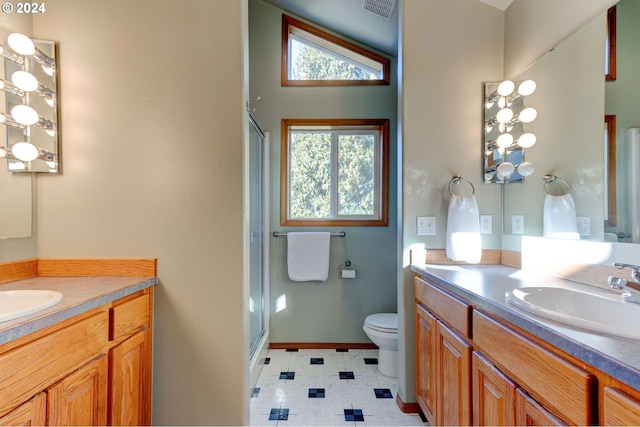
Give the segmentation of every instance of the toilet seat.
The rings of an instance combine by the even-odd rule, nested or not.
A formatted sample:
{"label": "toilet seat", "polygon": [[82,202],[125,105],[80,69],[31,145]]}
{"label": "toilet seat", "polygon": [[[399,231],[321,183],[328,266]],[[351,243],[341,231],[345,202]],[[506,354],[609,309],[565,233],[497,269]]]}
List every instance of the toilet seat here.
{"label": "toilet seat", "polygon": [[365,318],[365,324],[367,327],[377,331],[391,333],[397,333],[398,327],[397,313],[378,313],[370,315]]}

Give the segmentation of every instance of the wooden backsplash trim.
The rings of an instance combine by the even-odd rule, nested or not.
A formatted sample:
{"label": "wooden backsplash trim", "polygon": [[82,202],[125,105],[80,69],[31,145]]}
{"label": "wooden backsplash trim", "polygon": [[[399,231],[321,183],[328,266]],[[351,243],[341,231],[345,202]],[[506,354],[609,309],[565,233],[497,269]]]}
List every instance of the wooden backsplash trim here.
{"label": "wooden backsplash trim", "polygon": [[88,277],[107,276],[130,277],[157,277],[157,259],[153,258],[104,258],[70,259],[42,258],[40,259],[30,259],[0,263],[0,284],[20,280],[41,276],[46,277]]}
{"label": "wooden backsplash trim", "polygon": [[153,258],[101,258],[71,259],[39,258],[37,265],[37,276],[50,277],[55,277],[59,276],[68,277],[77,277],[88,276],[92,277],[101,276],[134,277],[138,276],[149,277],[157,276],[157,259]]}
{"label": "wooden backsplash trim", "polygon": [[30,278],[37,276],[37,259],[27,259],[23,260],[0,263],[0,284],[3,283]]}
{"label": "wooden backsplash trim", "polygon": [[[450,264],[469,265],[467,262],[453,261],[446,256],[446,249],[428,249],[425,262],[428,264]],[[483,250],[481,260],[479,264],[501,264],[502,250]]]}

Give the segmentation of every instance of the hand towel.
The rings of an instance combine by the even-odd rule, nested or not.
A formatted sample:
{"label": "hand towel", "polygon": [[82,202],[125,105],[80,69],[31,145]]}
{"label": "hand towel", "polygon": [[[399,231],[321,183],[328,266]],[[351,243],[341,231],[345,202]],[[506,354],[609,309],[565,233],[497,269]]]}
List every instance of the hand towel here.
{"label": "hand towel", "polygon": [[577,227],[577,219],[575,205],[574,201],[570,193],[565,195],[557,196],[547,194],[545,197],[543,213],[543,236],[549,238],[574,239],[580,239]]}
{"label": "hand towel", "polygon": [[327,281],[329,270],[330,238],[330,232],[289,232],[287,235],[287,261],[289,278],[294,281]]}
{"label": "hand towel", "polygon": [[446,256],[455,261],[465,261],[469,263],[479,263],[481,259],[482,253],[480,230],[479,212],[476,200],[474,196],[463,196],[451,195],[448,209],[447,228],[446,251]]}

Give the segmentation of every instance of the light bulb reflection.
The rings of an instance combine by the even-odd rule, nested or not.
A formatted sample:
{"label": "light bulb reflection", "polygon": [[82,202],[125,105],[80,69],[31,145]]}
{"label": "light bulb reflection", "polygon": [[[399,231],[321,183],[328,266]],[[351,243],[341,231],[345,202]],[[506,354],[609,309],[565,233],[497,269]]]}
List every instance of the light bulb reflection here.
{"label": "light bulb reflection", "polygon": [[32,161],[38,158],[40,150],[32,144],[28,142],[18,142],[12,146],[11,150],[13,155],[18,159],[24,161]]}
{"label": "light bulb reflection", "polygon": [[39,121],[39,116],[37,112],[31,107],[26,105],[15,105],[11,110],[11,115],[15,121],[21,124],[26,125],[33,125]]}
{"label": "light bulb reflection", "polygon": [[518,142],[517,140],[518,145],[524,148],[529,148],[536,144],[537,139],[534,133],[525,133],[519,137]]}

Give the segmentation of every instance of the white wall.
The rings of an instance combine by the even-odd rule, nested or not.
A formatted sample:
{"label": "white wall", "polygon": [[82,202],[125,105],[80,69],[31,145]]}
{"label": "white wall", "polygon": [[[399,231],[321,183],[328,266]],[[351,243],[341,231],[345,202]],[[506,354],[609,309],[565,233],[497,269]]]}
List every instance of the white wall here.
{"label": "white wall", "polygon": [[244,107],[246,80],[245,68],[247,0],[187,1],[155,0],[60,0],[46,3],[47,12],[34,18],[34,37],[59,41],[61,130],[63,174],[39,177],[38,202],[38,257],[158,257],[159,284],[156,289],[154,335],[153,424],[175,425],[243,424],[248,421],[248,352],[246,338],[246,288],[243,275],[243,144],[246,125]]}
{"label": "white wall", "polygon": [[618,1],[616,0],[514,0],[506,11],[504,47],[505,57],[505,78],[513,78],[555,46],[600,13]]}
{"label": "white wall", "polygon": [[[449,197],[447,186],[453,174],[459,173],[474,184],[480,213],[493,215],[494,235],[483,237],[483,248],[500,248],[501,234],[500,185],[482,185],[482,105],[483,81],[499,81],[502,77],[502,57],[504,13],[477,0],[432,0],[428,1],[404,0],[402,8],[401,61],[403,65],[401,99],[403,143],[403,233],[404,267],[408,266],[408,251],[413,246],[441,249],[445,247],[446,211]],[[413,402],[413,279],[406,267],[404,277],[399,287],[398,306],[400,317],[400,362],[399,395],[404,402]],[[433,215],[437,217],[437,236],[430,238],[415,235],[416,215]]]}

